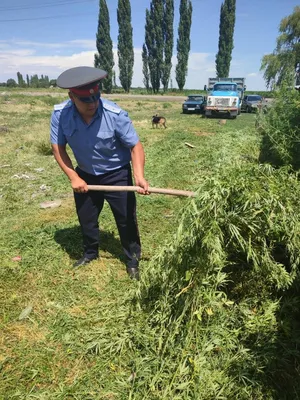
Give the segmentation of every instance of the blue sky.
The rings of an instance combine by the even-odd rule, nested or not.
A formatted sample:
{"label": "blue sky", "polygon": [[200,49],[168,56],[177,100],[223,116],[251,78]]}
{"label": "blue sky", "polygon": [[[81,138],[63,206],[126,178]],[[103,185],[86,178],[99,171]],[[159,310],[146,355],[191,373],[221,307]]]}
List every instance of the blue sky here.
{"label": "blue sky", "polygon": [[[0,82],[5,81],[10,78],[17,80],[16,72],[22,72],[24,79],[27,75],[40,74],[48,75],[50,79],[55,78],[67,68],[82,65],[92,65],[96,48],[95,40],[97,28],[99,4],[99,0],[46,0],[42,2],[37,0],[0,0]],[[279,24],[282,18],[292,13],[295,6],[299,4],[299,0],[237,0],[236,23],[230,76],[245,77],[248,90],[265,90],[265,85],[260,68],[262,56],[273,51],[275,47]],[[191,47],[186,84],[186,89],[202,89],[209,76],[215,76],[215,56],[218,49],[219,19],[221,0],[192,0],[193,8],[193,15],[191,33]],[[131,0],[133,33],[135,60],[133,86],[143,86],[141,51],[144,39],[145,10],[150,6],[150,0]],[[110,16],[111,35],[114,45],[117,76],[117,38],[118,34],[117,13],[117,0],[107,0]],[[174,0],[175,8],[174,33],[176,39],[179,19],[179,0]],[[177,87],[174,71],[176,63],[176,41],[174,47],[172,79],[173,87]]]}

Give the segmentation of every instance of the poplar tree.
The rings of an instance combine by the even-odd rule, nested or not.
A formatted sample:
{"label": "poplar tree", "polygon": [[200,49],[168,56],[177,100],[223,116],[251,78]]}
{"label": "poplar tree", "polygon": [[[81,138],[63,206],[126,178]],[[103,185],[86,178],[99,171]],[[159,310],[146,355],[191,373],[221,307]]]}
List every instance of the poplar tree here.
{"label": "poplar tree", "polygon": [[25,87],[25,82],[21,73],[19,72],[17,72],[18,86],[21,87]]}
{"label": "poplar tree", "polygon": [[216,56],[216,72],[218,77],[228,77],[229,75],[231,59],[232,59],[232,52],[234,45],[233,37],[234,37],[235,18],[236,8],[236,0],[224,0],[224,3],[221,4],[220,17],[219,31],[219,35],[218,52]]}
{"label": "poplar tree", "polygon": [[105,70],[109,74],[104,80],[100,82],[100,88],[105,90],[107,93],[111,93],[112,89],[112,80],[113,74],[112,74],[114,63],[113,50],[113,46],[112,41],[110,35],[110,24],[108,8],[105,0],[100,0],[99,3],[98,30],[96,36],[96,45],[98,52],[94,56],[94,67]]}
{"label": "poplar tree", "polygon": [[150,90],[150,68],[153,68],[152,55],[152,47],[154,46],[153,39],[154,35],[153,28],[153,22],[150,15],[150,11],[146,8],[146,12],[145,35],[145,42],[143,45],[142,57],[143,61],[143,65],[144,83],[146,87],[147,90]]}
{"label": "poplar tree", "polygon": [[165,0],[164,9],[163,31],[164,47],[164,63],[163,67],[161,80],[165,91],[167,91],[168,87],[172,65],[171,59],[172,61],[174,38],[173,30],[174,12],[174,0]]}
{"label": "poplar tree", "polygon": [[[153,92],[156,93],[159,91],[161,78],[164,65],[164,36],[163,32],[164,10],[164,0],[152,0],[150,6],[150,10],[146,9],[145,39],[145,42],[143,48],[143,71],[147,71],[147,66],[149,73],[149,80],[151,84]],[[144,81],[146,78],[144,74]]]}
{"label": "poplar tree", "polygon": [[120,82],[125,92],[129,92],[131,86],[133,74],[134,59],[133,38],[131,20],[131,11],[130,0],[118,0],[118,4],[117,17],[119,26],[118,45],[118,56],[119,76]]}
{"label": "poplar tree", "polygon": [[37,74],[36,74],[30,77],[30,86],[36,88],[40,87],[39,86],[39,79]]}
{"label": "poplar tree", "polygon": [[150,91],[150,77],[148,61],[148,55],[147,48],[145,44],[143,44],[142,57],[143,64],[143,68],[142,71],[144,76],[143,81],[144,84],[147,91]]}
{"label": "poplar tree", "polygon": [[180,18],[178,30],[177,49],[177,56],[176,75],[176,79],[179,89],[182,90],[185,84],[187,74],[188,62],[190,47],[190,34],[192,19],[192,4],[190,0],[181,0],[180,5]]}

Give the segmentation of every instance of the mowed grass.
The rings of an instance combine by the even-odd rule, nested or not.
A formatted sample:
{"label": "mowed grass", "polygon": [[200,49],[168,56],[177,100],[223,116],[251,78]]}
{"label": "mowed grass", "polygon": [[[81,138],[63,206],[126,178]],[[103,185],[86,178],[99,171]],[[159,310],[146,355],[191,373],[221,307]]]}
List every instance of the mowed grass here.
{"label": "mowed grass", "polygon": [[[14,93],[0,97],[0,139],[1,153],[0,176],[1,243],[0,288],[0,399],[142,399],[134,388],[136,364],[134,342],[131,337],[119,339],[124,323],[124,315],[129,312],[132,294],[138,284],[127,278],[117,231],[110,209],[106,205],[100,218],[101,236],[100,259],[74,273],[71,263],[82,254],[81,234],[74,207],[70,185],[51,155],[49,141],[49,120],[54,104],[63,101],[61,97],[40,96],[30,97]],[[117,94],[115,101],[128,112],[144,146],[146,154],[146,177],[153,187],[195,190],[206,176],[213,175],[216,169],[229,164],[257,160],[259,150],[258,138],[255,132],[255,115],[245,114],[220,126],[219,119],[205,119],[198,115],[182,115],[180,102],[138,101],[130,99],[118,99]],[[188,203],[189,199],[154,194],[146,197],[138,196],[138,218],[143,247],[141,271],[163,245],[176,231],[180,212]],[[152,129],[151,119],[156,113],[167,118],[167,129]],[[61,207],[54,209],[40,209],[40,202],[56,199],[62,200]],[[19,319],[21,312],[31,306],[29,316]],[[142,313],[136,325],[144,323]]]}

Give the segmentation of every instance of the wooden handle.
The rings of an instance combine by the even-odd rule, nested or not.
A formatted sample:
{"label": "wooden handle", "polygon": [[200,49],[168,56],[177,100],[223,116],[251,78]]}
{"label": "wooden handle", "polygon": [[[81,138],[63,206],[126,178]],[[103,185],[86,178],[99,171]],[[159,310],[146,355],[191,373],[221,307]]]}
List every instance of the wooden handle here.
{"label": "wooden handle", "polygon": [[[138,187],[140,186],[118,186],[98,185],[88,185],[88,189],[92,191],[128,191],[135,192],[142,188]],[[148,190],[150,194],[151,193],[165,194],[179,196],[192,197],[196,196],[194,192],[181,190],[169,189],[151,187],[150,186]]]}

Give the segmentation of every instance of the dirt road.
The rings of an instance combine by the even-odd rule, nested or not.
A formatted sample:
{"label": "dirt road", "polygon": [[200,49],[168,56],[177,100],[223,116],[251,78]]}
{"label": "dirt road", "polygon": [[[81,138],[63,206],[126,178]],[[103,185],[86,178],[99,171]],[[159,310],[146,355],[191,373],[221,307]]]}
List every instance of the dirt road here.
{"label": "dirt road", "polygon": [[[147,101],[150,100],[162,102],[183,102],[187,96],[179,96],[157,95],[146,95],[124,94],[102,94],[102,97],[110,100],[119,99],[123,99],[130,98],[136,100],[143,100]],[[20,94],[30,96],[41,96],[62,97],[66,97],[67,92],[45,91],[18,91],[8,92],[2,91],[4,92],[0,92],[0,96],[12,94]]]}
{"label": "dirt road", "polygon": [[123,94],[104,94],[101,96],[108,99],[112,99],[121,98],[119,99],[127,98],[131,98],[137,100],[150,100],[164,102],[182,102],[186,100],[187,96],[178,96],[158,95],[143,95]]}

